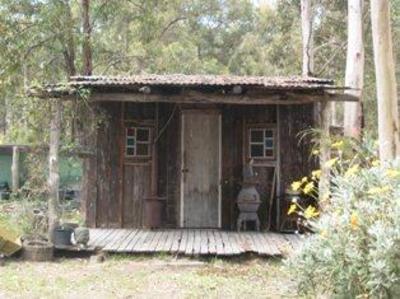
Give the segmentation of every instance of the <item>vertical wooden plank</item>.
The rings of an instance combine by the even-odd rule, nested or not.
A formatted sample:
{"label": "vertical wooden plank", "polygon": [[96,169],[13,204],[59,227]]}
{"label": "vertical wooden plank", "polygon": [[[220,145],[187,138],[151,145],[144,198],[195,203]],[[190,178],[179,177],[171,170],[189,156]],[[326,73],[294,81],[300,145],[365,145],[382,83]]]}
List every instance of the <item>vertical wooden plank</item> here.
{"label": "vertical wooden plank", "polygon": [[125,147],[125,125],[124,121],[125,111],[125,103],[121,101],[120,106],[120,123],[118,135],[119,153],[119,169],[118,182],[120,207],[119,216],[120,228],[124,227],[124,173],[125,173],[124,169]]}

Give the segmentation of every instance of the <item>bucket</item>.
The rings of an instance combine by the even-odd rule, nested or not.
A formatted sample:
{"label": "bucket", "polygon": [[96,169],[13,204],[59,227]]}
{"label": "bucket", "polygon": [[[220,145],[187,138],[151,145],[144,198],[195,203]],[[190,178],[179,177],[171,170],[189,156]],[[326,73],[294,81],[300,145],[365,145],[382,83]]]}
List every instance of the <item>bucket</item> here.
{"label": "bucket", "polygon": [[146,228],[158,228],[162,226],[162,213],[164,206],[164,200],[163,200],[159,198],[147,198],[145,201],[145,224]]}
{"label": "bucket", "polygon": [[71,237],[73,232],[73,229],[72,228],[64,227],[60,227],[54,230],[54,242],[55,246],[70,246],[72,245],[71,241]]}

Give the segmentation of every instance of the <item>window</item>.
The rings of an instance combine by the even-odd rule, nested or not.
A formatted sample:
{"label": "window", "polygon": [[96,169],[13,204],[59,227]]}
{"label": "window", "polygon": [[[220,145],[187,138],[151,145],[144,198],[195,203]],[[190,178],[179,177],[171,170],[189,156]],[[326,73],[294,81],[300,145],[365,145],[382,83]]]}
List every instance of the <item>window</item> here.
{"label": "window", "polygon": [[125,149],[126,149],[125,153],[127,157],[150,157],[151,139],[151,129],[144,127],[127,127],[126,130],[126,138]]}
{"label": "window", "polygon": [[275,130],[268,128],[251,128],[249,131],[249,156],[252,158],[274,158],[275,154]]}

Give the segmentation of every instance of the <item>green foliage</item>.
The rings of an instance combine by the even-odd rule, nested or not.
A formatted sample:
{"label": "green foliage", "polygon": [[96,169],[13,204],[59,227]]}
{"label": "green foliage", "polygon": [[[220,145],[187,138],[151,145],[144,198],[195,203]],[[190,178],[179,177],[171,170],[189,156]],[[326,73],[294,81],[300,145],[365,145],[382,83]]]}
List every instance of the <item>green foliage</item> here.
{"label": "green foliage", "polygon": [[341,297],[352,298],[362,295],[369,297],[386,298],[396,298],[400,296],[400,195],[400,161],[381,165],[375,157],[365,153],[371,152],[371,145],[367,144],[367,151],[359,151],[355,159],[347,160],[342,155],[335,168],[332,182],[331,201],[318,220],[308,220],[308,224],[316,233],[308,238],[300,252],[289,261],[289,267],[297,280],[299,291],[311,295],[326,293]]}

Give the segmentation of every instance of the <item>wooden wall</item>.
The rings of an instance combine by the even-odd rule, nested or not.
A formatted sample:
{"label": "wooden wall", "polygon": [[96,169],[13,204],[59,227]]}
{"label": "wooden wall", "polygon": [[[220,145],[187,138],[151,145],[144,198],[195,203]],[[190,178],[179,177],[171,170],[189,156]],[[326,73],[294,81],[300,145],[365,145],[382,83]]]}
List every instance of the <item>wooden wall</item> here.
{"label": "wooden wall", "polygon": [[102,103],[101,108],[105,119],[98,128],[97,149],[97,203],[96,224],[100,227],[120,227],[122,220],[121,207],[122,177],[123,165],[121,159],[121,152],[123,144],[121,125],[122,107],[121,103]]}
{"label": "wooden wall", "polygon": [[[277,106],[273,105],[265,106],[236,106],[223,105],[216,107],[221,111],[222,117],[222,225],[224,229],[235,229],[238,211],[235,203],[237,195],[241,187],[243,165],[245,160],[243,143],[245,137],[244,133],[247,124],[256,123],[269,123],[279,126],[279,139],[280,149],[279,153],[281,164],[279,193],[283,194],[284,190],[293,181],[309,173],[315,165],[310,159],[310,145],[305,142],[299,144],[298,133],[313,126],[313,105]],[[96,173],[89,180],[90,186],[97,186],[97,196],[95,200],[88,200],[86,216],[96,221],[88,221],[89,226],[106,227],[137,226],[139,223],[127,223],[134,207],[134,203],[127,203],[123,193],[132,192],[125,183],[133,178],[126,174],[126,166],[124,166],[124,133],[122,117],[127,118],[127,115],[138,117],[149,118],[145,113],[141,115],[140,111],[156,109],[154,104],[126,104],[125,109],[122,103],[102,103],[101,106],[108,116],[108,121],[99,127],[97,140]],[[180,109],[173,104],[159,104],[159,121],[158,130],[165,130],[158,141],[158,195],[166,198],[163,220],[166,227],[178,227],[179,217],[181,158],[180,147]],[[268,220],[268,200],[272,188],[273,168],[269,165],[255,165],[255,170],[259,175],[262,182],[258,187],[263,202],[260,211],[262,227],[266,227]],[[273,224],[276,219],[277,201],[274,201],[273,212]],[[146,173],[151,170],[147,168],[142,173]]]}

